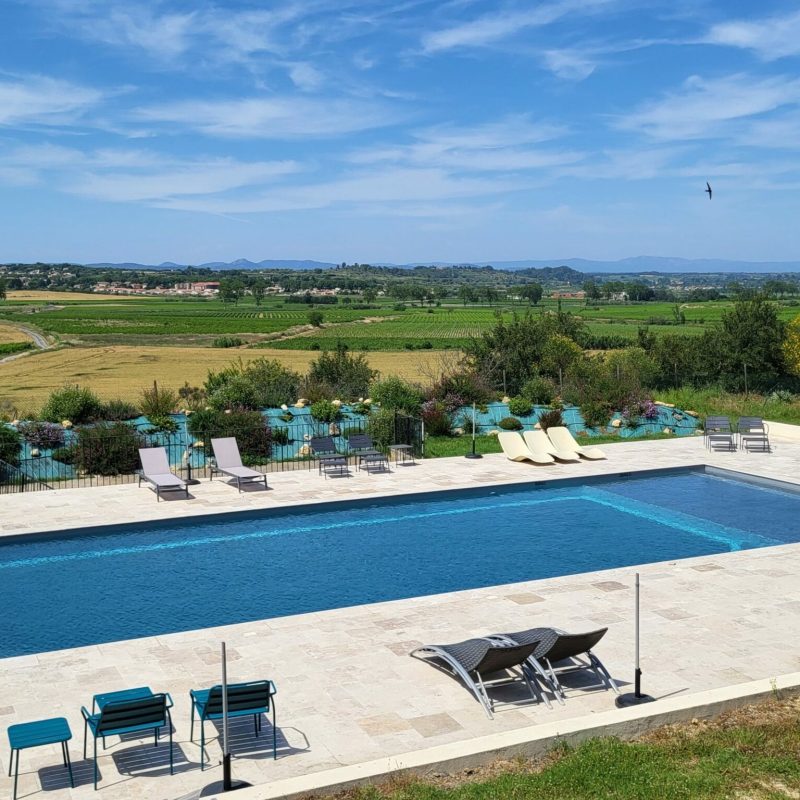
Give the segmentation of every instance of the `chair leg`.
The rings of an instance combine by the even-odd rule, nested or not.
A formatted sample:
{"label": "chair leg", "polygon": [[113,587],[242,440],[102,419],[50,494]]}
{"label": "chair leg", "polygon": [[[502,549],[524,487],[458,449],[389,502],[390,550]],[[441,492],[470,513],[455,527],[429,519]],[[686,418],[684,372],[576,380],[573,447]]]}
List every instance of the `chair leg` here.
{"label": "chair leg", "polygon": [[255,737],[258,737],[259,733],[258,716],[259,715],[255,715],[253,716],[254,724],[254,733]]}
{"label": "chair leg", "polygon": [[[16,800],[17,792],[18,777],[19,765],[19,750],[16,750],[16,764],[14,772],[13,800]],[[12,761],[13,759],[14,751],[12,751]],[[10,776],[10,769],[9,774]]]}
{"label": "chair leg", "polygon": [[97,790],[98,775],[97,758],[97,739],[98,738],[94,737],[94,755],[93,759],[94,763],[94,789]]}
{"label": "chair leg", "polygon": [[173,737],[171,719],[169,721],[169,748],[170,770],[170,775],[174,774],[174,768],[173,745]]}
{"label": "chair leg", "polygon": [[74,778],[72,769],[71,760],[69,753],[68,746],[66,742],[64,742],[63,745],[65,757],[70,779],[70,784],[73,789],[74,787]]}
{"label": "chair leg", "polygon": [[15,751],[13,748],[11,751],[11,758],[9,763],[8,776],[11,777],[13,763]]}
{"label": "chair leg", "polygon": [[200,718],[201,737],[200,735],[201,757],[201,771],[205,770],[204,769],[205,759],[205,751],[204,728],[204,720]]}
{"label": "chair leg", "polygon": [[194,702],[192,702],[191,711],[190,735],[190,742],[193,742],[193,736],[194,716],[195,716],[194,711]]}
{"label": "chair leg", "polygon": [[273,738],[273,757],[275,761],[277,758],[277,740],[276,717],[276,710],[273,698],[272,711],[272,716]]}
{"label": "chair leg", "polygon": [[86,759],[87,737],[88,722],[85,719],[84,726],[84,735],[83,756],[84,760]]}

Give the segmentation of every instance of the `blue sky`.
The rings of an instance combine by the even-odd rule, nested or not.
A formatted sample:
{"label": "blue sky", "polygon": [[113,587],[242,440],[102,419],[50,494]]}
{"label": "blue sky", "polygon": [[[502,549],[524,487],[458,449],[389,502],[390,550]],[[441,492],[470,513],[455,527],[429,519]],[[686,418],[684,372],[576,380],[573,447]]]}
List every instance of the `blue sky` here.
{"label": "blue sky", "polygon": [[[737,0],[449,0],[284,0],[280,2],[178,2],[174,0],[3,0],[0,14],[0,260],[140,261],[144,262],[284,258],[385,262],[584,258],[611,259],[642,254],[768,260],[800,259],[800,11],[796,2]],[[702,191],[708,179],[716,190],[711,203]]]}

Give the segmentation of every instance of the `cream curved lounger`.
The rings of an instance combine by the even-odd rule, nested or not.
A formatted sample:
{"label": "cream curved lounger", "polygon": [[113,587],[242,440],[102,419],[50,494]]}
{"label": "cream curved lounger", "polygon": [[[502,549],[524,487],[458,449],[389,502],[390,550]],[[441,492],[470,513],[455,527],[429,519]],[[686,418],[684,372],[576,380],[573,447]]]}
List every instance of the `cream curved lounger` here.
{"label": "cream curved lounger", "polygon": [[544,430],[524,431],[523,437],[529,449],[533,452],[545,453],[561,461],[576,462],[580,461],[580,457],[576,452],[557,448],[551,441]]}
{"label": "cream curved lounger", "polygon": [[532,452],[528,447],[520,434],[515,432],[506,431],[498,433],[498,440],[507,458],[513,461],[528,461],[539,464],[550,464],[554,463],[553,457],[547,453],[539,451]]}
{"label": "cream curved lounger", "polygon": [[603,451],[596,447],[586,448],[579,445],[566,427],[559,426],[548,428],[547,433],[550,440],[555,447],[562,451],[571,452],[583,458],[590,460],[594,460],[605,459],[606,457]]}

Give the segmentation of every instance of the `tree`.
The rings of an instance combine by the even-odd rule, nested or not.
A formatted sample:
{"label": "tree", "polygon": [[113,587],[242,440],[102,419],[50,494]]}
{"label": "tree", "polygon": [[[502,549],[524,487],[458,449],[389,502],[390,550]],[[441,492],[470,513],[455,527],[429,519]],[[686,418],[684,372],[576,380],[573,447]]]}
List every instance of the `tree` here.
{"label": "tree", "polygon": [[786,367],[790,374],[800,377],[800,314],[789,322],[786,329],[786,336],[783,347],[783,353],[786,364]]}
{"label": "tree", "polygon": [[562,334],[556,333],[547,339],[542,349],[541,363],[545,371],[558,375],[560,392],[563,393],[563,376],[565,371],[576,361],[581,357],[583,352],[580,346],[572,339]]}
{"label": "tree", "polygon": [[377,290],[373,287],[368,287],[363,290],[362,295],[363,299],[365,303],[370,304],[376,300],[377,296]]}
{"label": "tree", "polygon": [[220,282],[219,297],[224,303],[232,302],[237,305],[244,291],[244,284],[239,278],[223,278]]}
{"label": "tree", "polygon": [[0,301],[5,301],[7,298],[7,284],[5,279],[0,278]]}
{"label": "tree", "polygon": [[543,295],[543,287],[538,283],[531,283],[525,285],[521,288],[520,295],[524,298],[528,300],[530,305],[537,305],[540,301]]}
{"label": "tree", "polygon": [[370,367],[364,354],[351,355],[344,344],[338,343],[334,353],[323,352],[316,361],[311,364],[306,380],[307,385],[324,385],[330,387],[334,394],[346,400],[352,400],[358,397],[367,395],[370,385],[376,378],[378,373]]}
{"label": "tree", "polygon": [[469,301],[470,302],[474,302],[475,298],[475,293],[472,287],[463,283],[460,287],[459,285],[458,293],[459,299],[461,299],[465,308]]}
{"label": "tree", "polygon": [[250,290],[255,302],[256,306],[261,306],[265,295],[266,283],[262,278],[256,278],[251,285]]}
{"label": "tree", "polygon": [[738,300],[731,309],[723,313],[720,328],[717,335],[721,345],[724,364],[730,376],[742,374],[745,394],[749,388],[748,370],[752,378],[762,381],[773,379],[785,371],[784,352],[785,326],[778,316],[777,307],[760,294]]}
{"label": "tree", "polygon": [[601,297],[601,291],[598,285],[595,281],[590,279],[583,283],[583,289],[587,300],[599,300]]}
{"label": "tree", "polygon": [[322,326],[324,319],[323,313],[321,311],[313,310],[308,313],[308,320],[311,325],[318,328]]}

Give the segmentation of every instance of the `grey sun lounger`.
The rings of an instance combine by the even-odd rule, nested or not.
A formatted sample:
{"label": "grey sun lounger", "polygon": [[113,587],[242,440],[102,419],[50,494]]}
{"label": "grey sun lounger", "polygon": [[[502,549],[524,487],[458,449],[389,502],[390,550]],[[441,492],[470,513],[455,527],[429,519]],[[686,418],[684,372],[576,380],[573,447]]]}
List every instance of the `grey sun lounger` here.
{"label": "grey sun lounger", "polygon": [[770,452],[771,448],[768,435],[768,426],[761,418],[753,417],[740,417],[737,428],[741,447],[745,450],[759,450],[763,452]]}
{"label": "grey sun lounger", "polygon": [[[543,698],[536,676],[530,671],[527,661],[539,643],[515,644],[507,642],[493,642],[486,639],[471,639],[459,643],[444,645],[428,645],[412,650],[410,656],[423,660],[460,678],[483,707],[489,719],[493,718],[494,703],[488,696],[487,687],[505,684],[523,679],[533,699],[539,702]],[[486,681],[483,676],[506,672],[504,676]]]}
{"label": "grey sun lounger", "polygon": [[736,450],[736,446],[735,433],[729,417],[723,416],[709,416],[706,420],[704,426],[704,436],[706,447],[713,450],[723,449],[731,452]]}
{"label": "grey sun lounger", "polygon": [[165,447],[154,447],[152,448],[140,448],[138,452],[142,468],[139,474],[138,483],[140,487],[143,481],[149,483],[156,493],[159,502],[162,492],[183,491],[188,499],[189,495],[187,483],[171,471]]}
{"label": "grey sun lounger", "polygon": [[211,480],[216,472],[235,478],[238,491],[242,492],[242,482],[249,483],[263,481],[265,490],[268,488],[266,474],[257,471],[243,465],[237,442],[234,437],[210,439],[216,465],[211,467]]}
{"label": "grey sun lounger", "polygon": [[598,685],[619,694],[616,683],[598,657],[592,652],[592,648],[602,639],[608,629],[604,628],[579,634],[570,634],[555,628],[534,628],[513,633],[494,634],[486,638],[495,642],[521,645],[534,643],[535,648],[529,659],[529,664],[539,678],[552,692],[560,704],[564,705],[565,693],[558,676],[571,672],[590,670],[594,672],[599,681]]}

